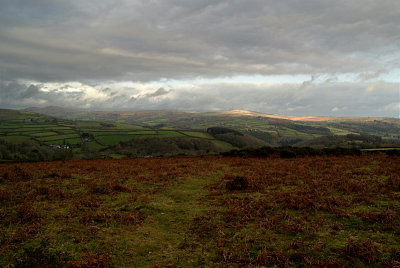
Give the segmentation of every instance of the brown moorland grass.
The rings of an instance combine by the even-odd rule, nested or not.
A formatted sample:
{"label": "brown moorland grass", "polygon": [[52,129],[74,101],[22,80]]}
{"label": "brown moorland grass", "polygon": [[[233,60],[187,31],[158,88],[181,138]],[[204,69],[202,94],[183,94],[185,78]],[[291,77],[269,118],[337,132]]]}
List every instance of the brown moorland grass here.
{"label": "brown moorland grass", "polygon": [[358,266],[393,267],[400,266],[400,157],[379,153],[367,153],[360,156],[321,156],[286,159],[276,157],[250,158],[210,156],[206,157],[172,157],[145,159],[124,159],[74,160],[63,162],[49,162],[0,164],[0,266],[33,267],[51,266],[56,267],[107,267],[114,266],[151,267],[226,266],[230,267],[257,266],[300,267],[304,266],[325,267]]}

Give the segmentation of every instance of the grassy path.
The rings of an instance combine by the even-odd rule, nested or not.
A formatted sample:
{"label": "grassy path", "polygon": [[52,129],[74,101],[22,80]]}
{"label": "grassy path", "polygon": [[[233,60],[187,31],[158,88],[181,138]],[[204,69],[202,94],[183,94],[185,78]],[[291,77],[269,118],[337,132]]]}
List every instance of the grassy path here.
{"label": "grassy path", "polygon": [[121,264],[136,267],[166,267],[170,266],[187,267],[203,265],[202,261],[205,253],[198,247],[192,247],[195,243],[190,227],[193,226],[195,218],[206,213],[210,209],[204,202],[200,202],[200,198],[204,197],[206,193],[204,186],[215,181],[218,177],[218,173],[207,177],[189,177],[182,181],[171,187],[165,192],[154,195],[151,201],[140,210],[148,216],[143,224],[124,238],[125,249],[127,254],[121,254],[131,256],[131,259],[126,259],[120,260]]}

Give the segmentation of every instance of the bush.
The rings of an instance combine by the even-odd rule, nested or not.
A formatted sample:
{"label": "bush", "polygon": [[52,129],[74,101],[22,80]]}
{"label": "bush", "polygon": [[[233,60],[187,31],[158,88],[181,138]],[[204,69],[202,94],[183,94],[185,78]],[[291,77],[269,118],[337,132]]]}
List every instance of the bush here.
{"label": "bush", "polygon": [[240,176],[236,176],[234,180],[230,181],[229,180],[226,184],[226,189],[231,191],[238,190],[246,190],[248,186],[248,182],[246,178]]}

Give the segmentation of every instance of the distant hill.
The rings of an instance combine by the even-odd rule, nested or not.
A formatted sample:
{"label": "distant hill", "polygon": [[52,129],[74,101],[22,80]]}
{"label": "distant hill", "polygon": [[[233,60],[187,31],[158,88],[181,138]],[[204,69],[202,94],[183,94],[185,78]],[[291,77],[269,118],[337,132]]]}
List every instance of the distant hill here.
{"label": "distant hill", "polygon": [[[331,136],[344,136],[350,134],[375,137],[380,137],[383,143],[400,143],[400,120],[395,118],[363,117],[335,117],[317,116],[303,117],[274,115],[242,110],[236,110],[216,112],[206,112],[200,113],[170,110],[150,111],[115,111],[111,112],[101,111],[81,111],[58,107],[48,107],[44,108],[30,108],[26,110],[65,119],[80,120],[91,120],[115,122],[138,125],[152,129],[175,129],[197,131],[205,131],[211,127],[226,127],[240,132],[245,135],[251,136],[269,145],[278,146],[294,145],[321,146],[321,141]],[[366,146],[366,143],[348,141],[348,146]],[[333,138],[338,141],[343,145],[342,138]]]}
{"label": "distant hill", "polygon": [[140,156],[145,157],[165,155],[193,155],[216,154],[237,149],[286,146],[324,148],[349,148],[368,149],[400,147],[400,120],[390,118],[356,118],[308,117],[306,121],[301,121],[299,117],[290,119],[283,117],[239,110],[218,112],[198,113],[179,111],[137,111],[103,112],[81,111],[57,107],[31,108],[19,111],[15,110],[0,109],[0,161],[36,161],[75,158],[84,158]]}
{"label": "distant hill", "polygon": [[[167,155],[193,155],[216,154],[234,149],[265,146],[269,144],[252,136],[240,133],[239,137],[228,135],[214,135],[201,130],[191,130],[187,128],[165,128],[148,124],[132,124],[124,123],[124,120],[111,120],[110,113],[104,113],[103,120],[92,121],[72,120],[64,118],[76,115],[76,111],[54,107],[50,107],[41,111],[53,115],[53,116],[27,111],[0,109],[0,162],[23,161],[64,160],[68,158],[89,158],[110,157],[117,158],[129,156],[145,157]],[[138,118],[152,116],[154,113],[142,112]],[[166,111],[163,116],[176,116],[177,113]],[[28,109],[34,111],[40,109]]]}

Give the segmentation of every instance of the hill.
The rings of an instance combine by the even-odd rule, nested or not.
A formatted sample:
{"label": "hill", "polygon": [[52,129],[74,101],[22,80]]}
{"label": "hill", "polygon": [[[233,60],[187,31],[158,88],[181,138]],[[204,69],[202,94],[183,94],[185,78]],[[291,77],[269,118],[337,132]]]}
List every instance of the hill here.
{"label": "hill", "polygon": [[[356,134],[364,136],[379,137],[382,139],[382,143],[399,143],[400,139],[400,120],[393,118],[332,117],[293,117],[271,115],[240,110],[217,112],[198,113],[179,111],[128,111],[114,112],[72,111],[68,109],[54,107],[44,108],[28,109],[36,112],[53,116],[60,116],[67,119],[92,120],[98,120],[134,124],[156,129],[182,129],[198,131],[205,131],[211,127],[224,127],[232,129],[251,136],[263,141],[267,144],[275,146],[300,145],[307,141],[316,141],[305,143],[309,146],[320,146],[319,140],[315,138],[330,136],[344,136],[350,134]],[[345,146],[355,146],[351,141]],[[375,145],[363,143],[368,147],[372,147]]]}
{"label": "hill", "polygon": [[199,113],[176,111],[146,111],[100,112],[79,111],[55,107],[46,108],[29,108],[30,111],[0,110],[0,161],[34,161],[75,158],[89,158],[137,156],[148,157],[166,155],[193,155],[216,154],[236,149],[257,148],[265,146],[292,146],[299,147],[332,148],[336,147],[365,149],[390,148],[400,147],[400,120],[387,118],[310,118],[306,121],[284,119],[269,115],[245,111],[234,111]]}
{"label": "hill", "polygon": [[[266,143],[248,135],[242,135],[235,139],[214,136],[204,131],[198,131],[179,129],[158,128],[124,123],[116,121],[82,121],[56,118],[51,116],[25,111],[7,110],[2,109],[0,113],[0,161],[37,161],[74,158],[88,158],[111,157],[117,158],[127,156],[152,156],[185,154],[189,155],[214,154],[237,148],[256,147],[267,145]],[[48,110],[55,112],[54,107]]]}

